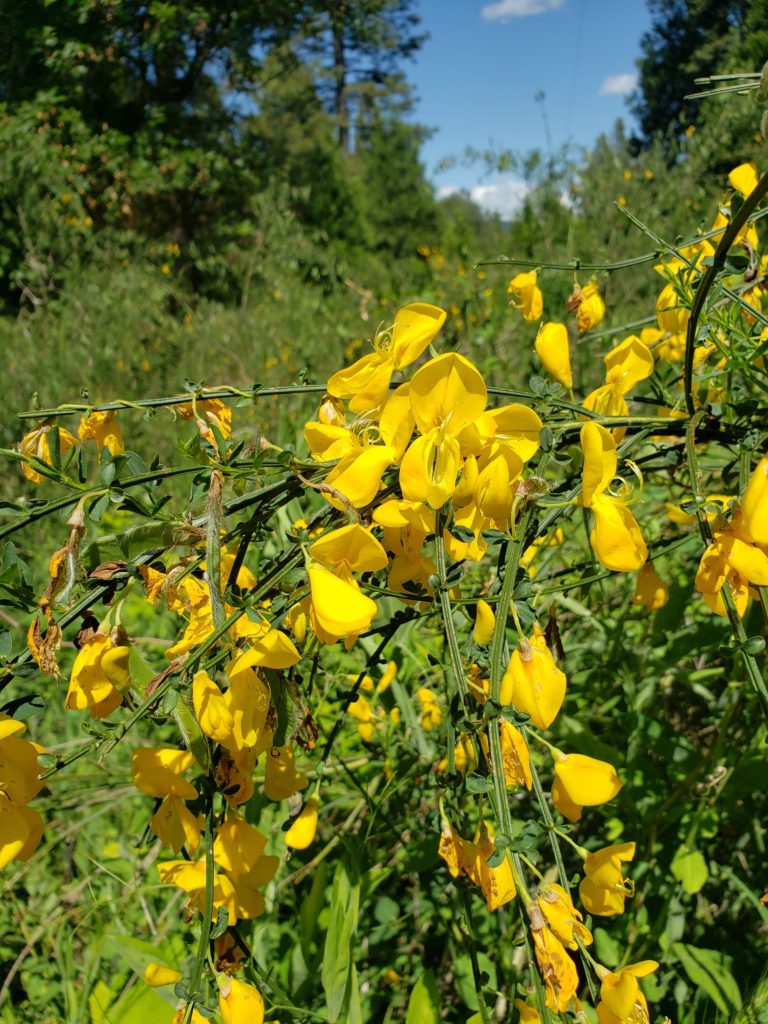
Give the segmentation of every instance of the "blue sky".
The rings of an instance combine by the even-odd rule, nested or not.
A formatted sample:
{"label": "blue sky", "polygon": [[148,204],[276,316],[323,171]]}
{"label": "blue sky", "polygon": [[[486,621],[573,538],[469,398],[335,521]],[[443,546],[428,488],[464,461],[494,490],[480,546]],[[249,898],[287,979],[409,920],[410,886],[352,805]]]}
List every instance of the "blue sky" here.
{"label": "blue sky", "polygon": [[[459,187],[468,190],[481,205],[508,214],[519,200],[523,186],[511,175],[489,177],[483,166],[460,166],[436,174],[435,168],[444,157],[460,157],[466,146],[508,148],[518,153],[548,146],[541,106],[545,107],[553,149],[567,143],[588,147],[601,132],[609,132],[619,117],[632,124],[625,100],[634,85],[640,38],[650,23],[645,0],[419,0],[422,28],[431,35],[405,73],[418,95],[415,120],[437,130],[421,152],[430,177],[441,194]],[[546,95],[543,104],[533,98],[541,90]]]}

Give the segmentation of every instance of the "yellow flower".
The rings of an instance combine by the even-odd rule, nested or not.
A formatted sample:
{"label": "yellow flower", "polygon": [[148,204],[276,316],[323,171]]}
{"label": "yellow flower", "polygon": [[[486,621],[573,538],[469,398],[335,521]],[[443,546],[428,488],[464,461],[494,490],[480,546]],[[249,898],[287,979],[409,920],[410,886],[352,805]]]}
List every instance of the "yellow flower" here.
{"label": "yellow flower", "polygon": [[430,731],[439,725],[443,716],[442,710],[433,692],[425,687],[421,687],[417,691],[416,695],[421,705],[421,711],[420,720],[422,728],[426,731]]}
{"label": "yellow flower", "polygon": [[[614,767],[609,763],[581,754],[565,754],[558,751],[554,753],[555,763],[554,767],[557,792],[563,794],[571,807],[597,806],[612,800],[623,786]],[[565,813],[555,796],[555,790],[553,786],[553,799],[558,809]]]}
{"label": "yellow flower", "polygon": [[605,314],[605,304],[595,283],[591,282],[583,288],[576,285],[572,294],[567,301],[566,305],[567,311],[576,311],[578,329],[581,334],[601,324]]}
{"label": "yellow flower", "polygon": [[175,796],[184,800],[197,798],[198,793],[194,786],[182,777],[182,773],[193,767],[195,759],[191,752],[168,748],[139,748],[133,752],[131,765],[134,786],[142,792],[153,797]]}
{"label": "yellow flower", "polygon": [[0,712],[0,869],[14,859],[25,861],[31,856],[40,841],[43,830],[43,821],[37,812],[25,806],[40,790],[44,784],[38,777],[40,770],[37,758],[44,748],[19,736],[26,730],[25,724]]}
{"label": "yellow flower", "polygon": [[583,916],[574,906],[570,895],[557,883],[545,883],[540,886],[537,901],[539,907],[549,927],[564,946],[574,950],[578,948],[578,940],[584,945],[590,945],[593,941],[591,932],[583,923]]}
{"label": "yellow flower", "polygon": [[[319,420],[305,423],[305,438],[313,458],[323,461],[340,460],[326,478],[326,484],[343,494],[349,503],[359,509],[371,502],[378,491],[384,471],[401,458],[413,431],[414,423],[409,400],[409,384],[403,384],[386,399],[377,424],[378,410],[362,413],[348,424],[342,409],[338,409],[332,398],[321,407]],[[344,509],[343,503],[331,493],[323,492],[323,496],[336,508]]]}
{"label": "yellow flower", "polygon": [[109,714],[122,703],[123,695],[113,684],[108,677],[102,663],[105,655],[114,648],[110,637],[101,633],[96,633],[82,644],[73,663],[69,686],[65,702],[65,710],[82,710],[87,708],[94,718],[102,718]]}
{"label": "yellow flower", "polygon": [[[20,442],[21,453],[27,457],[35,458],[51,467],[52,461],[50,443],[50,434],[53,428],[50,424],[40,426],[26,434]],[[58,442],[59,452],[62,456],[77,443],[77,438],[63,427],[58,427]],[[21,463],[21,468],[25,478],[38,485],[43,479],[41,474],[25,463]]]}
{"label": "yellow flower", "polygon": [[194,675],[192,690],[194,710],[200,727],[205,734],[235,755],[246,750],[260,752],[269,746],[271,735],[265,724],[271,701],[269,688],[247,664],[248,653],[227,667],[229,686],[225,694],[204,670]]}
{"label": "yellow flower", "polygon": [[273,747],[268,753],[266,758],[264,791],[270,800],[280,800],[285,799],[306,788],[309,783],[308,778],[295,767],[295,761],[294,752],[287,746],[282,747]]}
{"label": "yellow flower", "polygon": [[604,971],[601,981],[601,1000],[596,1008],[600,1024],[648,1024],[649,1018],[647,1002],[639,987],[638,978],[646,976],[656,971],[659,965],[655,961],[647,960],[626,967],[616,972]]}
{"label": "yellow flower", "polygon": [[481,374],[469,361],[456,353],[449,353],[429,361],[415,373],[411,381],[409,395],[416,426],[421,436],[411,443],[402,460],[400,468],[400,482],[404,499],[411,501],[425,501],[434,509],[440,509],[451,497],[455,489],[462,453],[458,435],[467,427],[474,423],[484,410],[487,402],[487,390]]}
{"label": "yellow flower", "polygon": [[223,1024],[263,1024],[264,1018],[264,1002],[260,993],[254,987],[235,978],[224,975],[217,975],[217,981],[220,989],[219,1006]]}
{"label": "yellow flower", "polygon": [[485,646],[489,644],[493,635],[495,623],[495,617],[491,606],[480,598],[477,603],[476,614],[476,618],[472,636],[474,642],[480,646]]}
{"label": "yellow flower", "polygon": [[741,509],[739,519],[740,527],[744,534],[752,543],[768,548],[768,453],[762,458],[753,472],[741,501]]}
{"label": "yellow flower", "polygon": [[182,975],[179,971],[156,962],[151,962],[146,965],[144,973],[144,980],[147,985],[154,987],[159,987],[169,985],[173,985],[181,979]]}
{"label": "yellow flower", "polygon": [[690,317],[690,309],[682,305],[679,295],[674,283],[669,282],[664,287],[658,297],[656,305],[657,321],[660,329],[675,337],[685,335]]}
{"label": "yellow flower", "polygon": [[569,956],[560,940],[544,921],[541,914],[540,927],[531,927],[535,954],[539,967],[539,972],[545,985],[546,997],[546,1005],[553,1010],[564,1012],[576,997],[579,983],[578,976],[574,962]]}
{"label": "yellow flower", "polygon": [[546,370],[560,383],[567,389],[571,390],[573,385],[568,336],[566,325],[560,323],[550,322],[542,325],[535,341],[535,350]]}
{"label": "yellow flower", "polygon": [[543,310],[543,296],[537,285],[537,275],[536,270],[517,274],[508,284],[508,293],[514,295],[520,302],[512,304],[517,305],[522,309],[524,319],[528,322],[534,322],[542,316]]}
{"label": "yellow flower", "polygon": [[[42,818],[35,810],[13,800],[4,792],[0,791],[0,869],[4,868],[12,859],[27,861],[36,848],[42,836],[43,826]],[[8,780],[9,765],[6,759],[8,750],[4,742],[0,747],[0,787],[5,788]],[[28,779],[24,792],[34,795],[34,784]],[[34,772],[38,771],[35,750]],[[26,794],[17,790],[17,796]]]}
{"label": "yellow flower", "polygon": [[747,198],[757,186],[759,179],[759,175],[757,167],[754,162],[750,162],[739,165],[731,171],[728,176],[728,180],[731,187],[742,194],[744,198]]}
{"label": "yellow flower", "polygon": [[579,887],[580,899],[589,913],[604,916],[609,916],[624,913],[626,897],[634,895],[634,884],[623,876],[622,862],[632,861],[635,853],[635,843],[630,842],[610,846],[585,855],[585,876]]}
{"label": "yellow flower", "polygon": [[556,665],[540,628],[535,624],[532,638],[520,638],[518,647],[512,654],[502,682],[501,700],[504,705],[512,704],[520,710],[529,715],[532,724],[538,728],[546,729],[552,724],[562,705],[566,689],[566,676]]}
{"label": "yellow flower", "polygon": [[389,563],[385,550],[369,531],[356,523],[327,533],[309,548],[311,560],[308,569],[311,597],[311,608],[315,630],[323,642],[334,642],[339,638],[357,634],[368,629],[378,609],[375,602],[362,593],[352,573],[374,571],[384,568]]}
{"label": "yellow flower", "polygon": [[338,371],[330,377],[327,385],[328,391],[333,397],[350,399],[349,407],[352,412],[363,412],[382,407],[386,401],[393,372],[407,367],[420,356],[442,327],[446,318],[446,312],[430,304],[416,303],[400,309],[396,315],[393,328],[378,332],[373,342],[374,352],[361,358],[350,367]]}
{"label": "yellow flower", "polygon": [[487,910],[491,912],[511,901],[517,895],[517,891],[509,858],[505,855],[497,866],[491,867],[488,862],[495,850],[494,836],[492,826],[486,821],[482,821],[476,834],[473,846],[474,854],[472,862],[467,871],[468,876],[481,890],[486,899]]}
{"label": "yellow flower", "polygon": [[644,607],[650,611],[656,611],[667,603],[669,596],[669,590],[667,585],[658,574],[651,563],[647,562],[639,571],[636,586],[633,603]]}
{"label": "yellow flower", "polygon": [[180,797],[173,795],[166,795],[149,821],[150,828],[163,844],[178,854],[185,845],[190,855],[196,851],[199,845],[203,821],[201,817],[195,817],[186,806]]}
{"label": "yellow flower", "polygon": [[94,411],[81,419],[78,430],[79,439],[84,440],[95,439],[99,450],[106,446],[111,454],[115,456],[124,453],[125,447],[121,433],[114,411]]}
{"label": "yellow flower", "polygon": [[500,719],[499,727],[500,731],[501,753],[506,787],[522,786],[530,789],[532,784],[532,777],[530,763],[530,752],[526,741],[520,730],[504,719]]}
{"label": "yellow flower", "polygon": [[516,999],[514,1005],[519,1014],[518,1024],[541,1024],[541,1017],[536,1007],[520,999]]}
{"label": "yellow flower", "polygon": [[286,846],[299,850],[305,849],[311,845],[315,838],[317,829],[319,800],[316,795],[308,797],[301,811],[285,834]]}
{"label": "yellow flower", "polygon": [[581,443],[584,457],[581,504],[593,511],[595,524],[590,536],[590,542],[600,563],[607,569],[624,572],[639,569],[647,559],[647,548],[637,523],[621,497],[605,493],[616,475],[617,467],[616,445],[612,434],[599,424],[591,421],[581,427]]}
{"label": "yellow flower", "polygon": [[225,440],[230,438],[232,434],[232,409],[219,399],[198,399],[193,403],[184,403],[174,407],[177,414],[183,419],[189,419],[196,415],[196,421],[197,427],[202,437],[215,448],[217,447],[215,436],[211,428],[215,427]]}
{"label": "yellow flower", "polygon": [[[584,407],[599,414],[614,416],[623,416],[628,414],[628,408],[625,396],[636,384],[650,376],[654,368],[654,358],[647,346],[637,336],[631,335],[607,354],[604,358],[606,369],[605,384],[591,392],[584,401]],[[616,441],[620,441],[626,432],[625,428],[615,428],[613,432]]]}
{"label": "yellow flower", "polygon": [[509,902],[517,895],[510,862],[506,856],[497,867],[492,867],[487,863],[495,849],[492,825],[483,821],[479,827],[474,842],[465,841],[444,816],[438,852],[454,878],[462,874],[480,888],[486,898],[487,910],[492,911]]}

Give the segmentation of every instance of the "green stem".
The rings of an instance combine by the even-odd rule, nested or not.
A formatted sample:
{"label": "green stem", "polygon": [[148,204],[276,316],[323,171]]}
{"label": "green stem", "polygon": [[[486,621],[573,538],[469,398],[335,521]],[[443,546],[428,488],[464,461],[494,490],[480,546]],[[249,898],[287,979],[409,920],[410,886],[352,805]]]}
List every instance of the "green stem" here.
{"label": "green stem", "polygon": [[202,975],[209,948],[212,923],[214,896],[214,867],[213,844],[214,820],[214,799],[215,787],[209,778],[206,788],[206,796],[208,803],[206,810],[206,825],[203,839],[206,871],[203,916],[198,947],[190,985],[190,994],[185,1009],[183,1024],[187,1024],[191,1021],[195,1005],[201,1001],[199,990],[202,979]]}
{"label": "green stem", "polygon": [[466,944],[468,949],[472,970],[474,986],[477,997],[482,1024],[491,1024],[488,1008],[482,990],[481,973],[477,954],[477,950],[472,923],[470,898],[466,888],[462,886],[461,894],[467,926],[466,937]]}
{"label": "green stem", "polygon": [[88,405],[82,404],[66,404],[59,407],[27,411],[18,414],[19,419],[42,419],[96,411],[117,411],[127,409],[157,408],[190,403],[195,398],[199,401],[212,399],[237,398],[247,398],[255,401],[257,398],[296,394],[311,394],[324,393],[326,389],[325,385],[311,385],[306,384],[266,388],[257,387],[248,391],[227,387],[210,389],[153,399],[142,399],[133,401],[121,400],[105,403]]}
{"label": "green stem", "polygon": [[739,232],[746,223],[750,215],[768,192],[768,171],[760,179],[757,185],[730,221],[721,238],[711,262],[700,279],[695,295],[687,328],[683,382],[686,405],[689,415],[693,416],[695,409],[692,391],[692,381],[695,346],[698,324],[707,295],[715,282],[716,276],[723,267],[728,253]]}

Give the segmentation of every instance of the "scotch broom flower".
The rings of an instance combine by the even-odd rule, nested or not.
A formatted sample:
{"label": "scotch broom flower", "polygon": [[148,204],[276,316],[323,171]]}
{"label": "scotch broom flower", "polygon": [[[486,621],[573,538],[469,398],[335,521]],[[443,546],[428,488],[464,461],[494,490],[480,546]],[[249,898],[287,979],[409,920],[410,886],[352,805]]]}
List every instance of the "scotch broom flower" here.
{"label": "scotch broom flower", "polygon": [[579,332],[583,333],[596,327],[601,323],[605,315],[605,305],[597,286],[594,282],[590,282],[583,288],[575,286],[572,294],[567,301],[566,308],[570,311],[576,311],[577,323]]}
{"label": "scotch broom flower", "polygon": [[299,770],[295,766],[295,755],[289,746],[273,747],[266,756],[264,791],[270,800],[283,800],[306,788],[309,783],[308,778]]}
{"label": "scotch broom flower", "polygon": [[[53,465],[51,450],[51,432],[54,428],[49,424],[40,426],[24,435],[20,443],[21,453],[26,456],[35,458],[49,466]],[[63,427],[58,427],[58,449],[61,456],[68,452],[77,442],[77,438]],[[22,472],[27,479],[33,483],[38,484],[42,482],[43,476],[24,461],[21,465]]]}
{"label": "scotch broom flower", "polygon": [[483,413],[487,400],[487,390],[481,374],[469,361],[455,352],[432,359],[417,371],[411,381],[409,395],[416,426],[421,436],[412,442],[403,457],[400,468],[400,483],[404,499],[411,501],[425,501],[434,509],[439,509],[450,499],[455,490],[462,456],[458,435]]}
{"label": "scotch broom flower", "polygon": [[655,611],[664,606],[669,598],[669,588],[649,561],[639,571],[632,603],[642,606],[649,611]]}
{"label": "scotch broom flower", "polygon": [[512,704],[521,711],[529,715],[532,724],[538,728],[547,729],[555,719],[562,705],[566,690],[566,676],[556,665],[540,628],[535,624],[532,638],[521,638],[517,648],[512,654],[502,681],[501,696],[502,703],[506,705]]}
{"label": "scotch broom flower", "polygon": [[387,567],[388,561],[385,550],[369,531],[356,523],[330,532],[315,542],[309,549],[311,561],[308,567],[311,597],[311,609],[316,632],[322,641],[331,643],[342,637],[353,635],[368,629],[378,609],[375,602],[362,593],[352,573],[374,571]]}
{"label": "scotch broom flower", "polygon": [[622,787],[622,783],[614,767],[609,763],[581,754],[565,754],[556,750],[553,755],[555,759],[554,769],[556,781],[570,803],[578,807],[596,806],[607,802],[614,798]]}
{"label": "scotch broom flower", "polygon": [[473,641],[480,646],[485,646],[489,644],[493,635],[495,623],[495,617],[492,608],[486,601],[479,599],[476,608],[476,617],[472,635]]}
{"label": "scotch broom flower", "polygon": [[[591,392],[584,401],[585,408],[599,414],[613,416],[623,416],[628,414],[628,407],[625,396],[635,385],[650,376],[654,368],[654,357],[647,347],[637,336],[631,335],[603,357],[606,368],[605,384]],[[615,441],[620,441],[625,432],[625,428],[614,428]]]}
{"label": "scotch broom flower", "polygon": [[600,563],[607,569],[624,572],[639,569],[645,562],[648,554],[646,545],[637,523],[621,497],[606,493],[617,472],[616,444],[612,434],[599,424],[589,421],[581,429],[581,442],[584,459],[582,482],[581,504],[591,509],[594,517],[594,527],[590,535],[590,542]]}
{"label": "scotch broom flower", "polygon": [[754,162],[742,163],[728,173],[728,181],[732,188],[741,193],[744,198],[747,198],[756,188],[759,181],[759,174],[757,166]]}
{"label": "scotch broom flower", "polygon": [[601,999],[596,1008],[599,1024],[648,1024],[649,1018],[647,1002],[639,986],[638,979],[649,975],[658,969],[658,962],[647,960],[626,967],[616,972],[603,971],[601,979]]}
{"label": "scotch broom flower", "polygon": [[285,833],[285,844],[292,849],[301,850],[308,848],[314,840],[317,831],[319,802],[316,794],[308,797],[299,814]]}
{"label": "scotch broom flower", "polygon": [[546,370],[569,391],[573,388],[573,384],[567,327],[563,324],[554,322],[550,322],[542,325],[535,341],[535,350]]}
{"label": "scotch broom flower", "polygon": [[577,950],[579,941],[584,945],[590,945],[593,941],[591,932],[583,923],[583,916],[574,906],[570,896],[563,887],[556,883],[544,883],[539,888],[537,903],[549,927],[564,946],[573,950]]}
{"label": "scotch broom flower", "polygon": [[751,476],[741,501],[739,520],[739,527],[745,539],[756,545],[768,548],[768,453],[761,458]]}
{"label": "scotch broom flower", "polygon": [[121,431],[116,419],[114,411],[95,411],[80,419],[78,430],[79,438],[84,441],[92,439],[96,441],[99,450],[106,447],[114,457],[126,451]]}
{"label": "scotch broom flower", "polygon": [[501,755],[506,787],[524,786],[529,790],[532,785],[532,778],[530,762],[530,753],[528,745],[521,731],[504,719],[500,719],[499,723],[501,747]]}
{"label": "scotch broom flower", "polygon": [[364,356],[348,368],[336,372],[328,380],[327,389],[331,396],[349,400],[349,407],[352,412],[366,412],[384,407],[393,373],[404,368],[418,359],[443,326],[447,313],[437,307],[423,303],[415,303],[402,308],[396,314],[393,328],[378,332],[373,342],[374,352]]}
{"label": "scotch broom flower", "polygon": [[576,998],[579,984],[578,974],[574,962],[566,951],[562,942],[546,923],[537,903],[533,903],[529,909],[531,917],[531,930],[534,946],[534,951],[546,992],[546,1004],[549,1009],[565,1012]]}
{"label": "scotch broom flower", "polygon": [[103,666],[103,659],[113,648],[112,640],[106,634],[96,633],[82,644],[73,664],[65,704],[66,710],[81,710],[88,709],[94,718],[102,718],[109,714],[122,703],[123,695],[113,684]]}
{"label": "scotch broom flower", "polygon": [[517,274],[508,284],[508,293],[514,296],[519,302],[513,304],[521,309],[524,319],[528,322],[534,322],[542,316],[543,310],[543,296],[537,285],[537,274],[535,270]]}
{"label": "scotch broom flower", "polygon": [[624,912],[626,897],[634,895],[634,884],[623,876],[622,863],[633,860],[636,847],[634,842],[617,844],[586,854],[584,863],[585,875],[579,886],[579,896],[588,913],[603,916],[613,916]]}
{"label": "scotch broom flower", "polygon": [[220,989],[219,1003],[219,1011],[221,1015],[223,1024],[263,1024],[264,1018],[264,1001],[257,989],[248,984],[228,975],[221,974],[216,977]]}

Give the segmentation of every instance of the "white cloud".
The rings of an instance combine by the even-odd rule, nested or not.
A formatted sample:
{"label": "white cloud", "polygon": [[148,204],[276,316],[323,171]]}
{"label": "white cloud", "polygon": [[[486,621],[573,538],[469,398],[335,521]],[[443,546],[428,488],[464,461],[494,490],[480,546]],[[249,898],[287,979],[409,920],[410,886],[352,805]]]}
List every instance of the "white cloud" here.
{"label": "white cloud", "polygon": [[633,91],[637,85],[638,81],[638,75],[634,73],[622,73],[609,76],[604,79],[599,90],[599,94],[603,96],[624,95]]}
{"label": "white cloud", "polygon": [[496,213],[506,219],[510,218],[520,207],[528,191],[528,187],[523,181],[510,177],[500,178],[489,184],[478,185],[471,189],[470,194],[471,199],[487,212]]}
{"label": "white cloud", "polygon": [[503,219],[509,219],[518,211],[529,190],[528,186],[522,181],[513,177],[498,175],[485,184],[479,184],[469,188],[451,184],[440,185],[436,190],[436,197],[442,200],[454,195],[462,195],[469,198],[487,213],[498,213]]}
{"label": "white cloud", "polygon": [[535,15],[562,8],[566,0],[498,0],[498,2],[485,5],[482,9],[482,17],[488,20],[501,20],[505,21],[511,18],[515,18]]}

